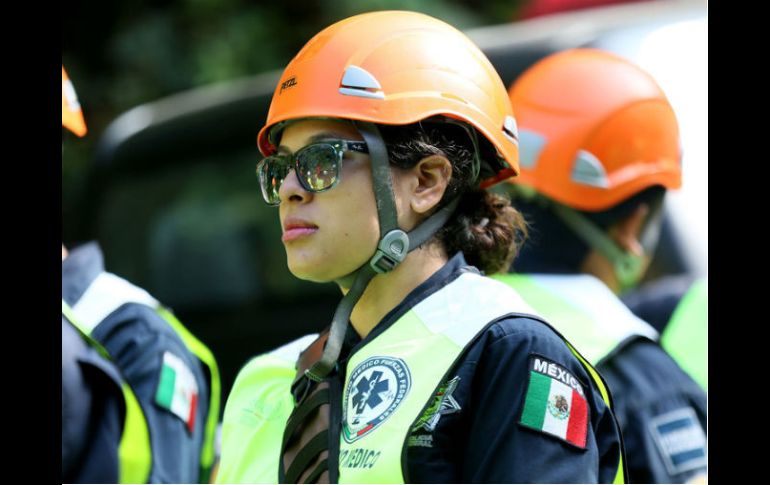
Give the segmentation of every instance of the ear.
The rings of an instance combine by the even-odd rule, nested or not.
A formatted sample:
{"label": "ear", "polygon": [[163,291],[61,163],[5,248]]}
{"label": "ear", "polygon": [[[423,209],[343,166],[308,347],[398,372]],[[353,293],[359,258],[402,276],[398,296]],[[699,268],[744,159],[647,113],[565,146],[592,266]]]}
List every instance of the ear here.
{"label": "ear", "polygon": [[435,207],[439,202],[443,196],[447,188],[452,172],[452,166],[448,159],[443,156],[437,155],[431,155],[419,161],[411,171],[414,178],[410,195],[410,206],[415,213],[420,214],[425,214]]}
{"label": "ear", "polygon": [[639,240],[640,234],[650,209],[647,204],[640,204],[629,216],[615,224],[610,230],[609,233],[612,238],[620,247],[634,255],[640,256],[644,256],[644,250]]}

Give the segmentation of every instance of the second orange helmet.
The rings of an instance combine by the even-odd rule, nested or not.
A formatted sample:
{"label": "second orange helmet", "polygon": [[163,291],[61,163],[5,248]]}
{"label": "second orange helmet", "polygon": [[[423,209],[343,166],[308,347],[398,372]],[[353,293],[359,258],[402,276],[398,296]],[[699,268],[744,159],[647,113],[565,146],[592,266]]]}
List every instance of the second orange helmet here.
{"label": "second orange helmet", "polygon": [[681,186],[681,155],[678,124],[673,110],[662,90],[650,75],[629,61],[610,53],[593,49],[573,49],[549,56],[528,69],[511,87],[509,95],[519,123],[521,142],[521,173],[512,183],[530,186],[545,196],[578,210],[591,211],[607,210],[642,190],[655,185],[673,189]]}

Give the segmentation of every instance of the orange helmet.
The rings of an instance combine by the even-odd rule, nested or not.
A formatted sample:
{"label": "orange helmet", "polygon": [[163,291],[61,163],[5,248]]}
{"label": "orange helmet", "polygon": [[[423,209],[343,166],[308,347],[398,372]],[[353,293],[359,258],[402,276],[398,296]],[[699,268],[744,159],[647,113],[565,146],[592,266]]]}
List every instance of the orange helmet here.
{"label": "orange helmet", "polygon": [[513,183],[532,187],[538,192],[576,210],[599,211],[608,209],[646,188],[659,184],[671,190],[681,186],[681,154],[678,125],[674,112],[662,90],[648,73],[635,65],[613,54],[593,49],[574,49],[552,55],[542,60],[526,71],[510,89],[509,94],[519,122],[522,147],[520,175]]}
{"label": "orange helmet", "polygon": [[518,133],[505,87],[495,69],[482,52],[462,33],[444,22],[420,13],[401,11],[385,11],[357,15],[335,23],[314,36],[286,67],[274,92],[266,124],[258,134],[258,146],[265,156],[276,151],[275,141],[283,122],[296,119],[320,117],[349,119],[388,125],[406,125],[439,115],[467,122],[488,140],[497,151],[499,159],[489,161],[496,166],[486,167],[482,188],[518,173]]}
{"label": "orange helmet", "polygon": [[75,134],[80,137],[84,136],[87,132],[87,130],[81,108],[74,88],[63,66],[62,67],[62,126],[65,127]]}

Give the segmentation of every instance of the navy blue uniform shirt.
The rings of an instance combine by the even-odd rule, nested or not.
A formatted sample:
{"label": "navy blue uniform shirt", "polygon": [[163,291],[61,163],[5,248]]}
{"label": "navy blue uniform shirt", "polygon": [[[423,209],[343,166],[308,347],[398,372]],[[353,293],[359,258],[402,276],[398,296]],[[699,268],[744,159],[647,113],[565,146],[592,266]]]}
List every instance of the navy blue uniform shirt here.
{"label": "navy blue uniform shirt", "polygon": [[664,332],[678,304],[693,284],[694,278],[688,275],[675,275],[660,278],[634,289],[622,295],[621,300],[637,316],[651,325],[660,333]]}
{"label": "navy blue uniform shirt", "polygon": [[[613,482],[621,452],[618,426],[590,377],[559,336],[547,325],[535,319],[517,316],[503,318],[489,324],[464,351],[449,373],[442,407],[425,425],[413,430],[409,436],[404,477],[408,482],[419,483],[568,483]],[[520,423],[530,376],[530,358],[535,354],[568,370],[581,384],[587,397],[589,421],[584,449],[555,436],[535,430]],[[342,370],[350,353],[380,334],[411,308],[452,281],[465,271],[478,271],[466,264],[462,254],[457,254],[441,269],[408,295],[402,303],[388,314],[363,341],[349,326],[340,361]]]}
{"label": "navy blue uniform shirt", "polygon": [[125,407],[120,384],[121,380],[117,368],[87,344],[75,328],[62,318],[62,464],[61,477],[63,483],[117,483],[119,478],[118,467],[118,448],[123,426]]}
{"label": "navy blue uniform shirt", "polygon": [[597,366],[613,393],[615,413],[621,426],[625,444],[629,477],[631,483],[682,483],[694,476],[706,473],[706,436],[707,399],[705,393],[658,344],[646,339],[640,338],[623,347]]}
{"label": "navy blue uniform shirt", "polygon": [[[128,302],[110,314],[93,330],[93,337],[102,343],[112,357],[113,363],[109,363],[87,346],[80,347],[80,353],[70,344],[65,370],[65,321],[62,328],[63,361],[62,366],[62,437],[63,481],[70,481],[65,478],[65,447],[69,476],[72,482],[116,482],[103,477],[117,477],[117,451],[125,414],[123,397],[117,385],[105,385],[105,381],[123,379],[130,384],[143,410],[149,430],[152,453],[152,465],[149,481],[155,483],[198,483],[200,476],[200,456],[206,419],[209,407],[209,385],[201,363],[188,349],[170,325],[149,306]],[[192,373],[198,388],[198,398],[192,432],[182,418],[155,402],[165,355],[167,351],[177,357]],[[102,253],[94,242],[74,249],[62,263],[62,298],[73,308],[97,276],[104,271]],[[92,365],[84,372],[86,360],[103,362],[98,366]],[[105,369],[119,369],[120,377],[110,376]],[[65,409],[80,410],[81,419],[72,418],[74,413]],[[72,342],[72,335],[67,331],[67,342]],[[99,439],[104,445],[98,445],[93,439]]]}

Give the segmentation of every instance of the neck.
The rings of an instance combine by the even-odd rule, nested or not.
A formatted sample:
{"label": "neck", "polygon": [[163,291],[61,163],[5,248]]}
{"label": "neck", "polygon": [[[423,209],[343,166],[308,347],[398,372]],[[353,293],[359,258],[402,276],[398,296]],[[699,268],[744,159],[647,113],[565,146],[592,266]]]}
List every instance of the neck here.
{"label": "neck", "polygon": [[611,291],[617,295],[620,293],[620,285],[615,274],[614,268],[611,262],[604,257],[596,250],[592,250],[583,262],[580,268],[581,272],[593,275],[604,283]]}
{"label": "neck", "polygon": [[[370,282],[360,299],[355,306],[350,317],[351,324],[361,338],[365,338],[375,326],[414,289],[425,281],[448,262],[448,258],[444,252],[435,245],[426,245],[409,253],[403,262],[395,269],[388,273],[375,276]],[[344,295],[349,291],[350,286],[340,281],[339,285]]]}

